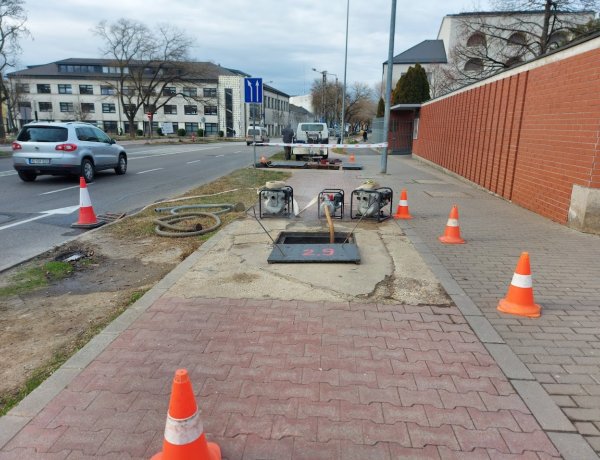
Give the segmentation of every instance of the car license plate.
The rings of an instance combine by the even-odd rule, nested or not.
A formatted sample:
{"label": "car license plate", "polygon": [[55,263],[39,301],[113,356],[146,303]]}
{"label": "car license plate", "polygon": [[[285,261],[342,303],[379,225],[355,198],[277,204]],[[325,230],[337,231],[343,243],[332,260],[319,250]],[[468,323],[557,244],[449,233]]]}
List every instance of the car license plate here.
{"label": "car license plate", "polygon": [[50,164],[50,159],[40,159],[33,158],[29,159],[29,164],[36,165],[41,165]]}

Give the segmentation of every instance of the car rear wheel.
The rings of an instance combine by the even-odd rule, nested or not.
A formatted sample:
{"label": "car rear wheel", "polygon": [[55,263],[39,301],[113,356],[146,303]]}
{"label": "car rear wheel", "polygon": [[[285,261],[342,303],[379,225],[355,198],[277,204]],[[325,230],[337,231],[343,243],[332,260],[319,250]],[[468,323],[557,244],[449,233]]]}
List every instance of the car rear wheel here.
{"label": "car rear wheel", "polygon": [[33,172],[23,171],[18,171],[18,175],[20,179],[26,182],[31,182],[35,180],[37,176],[37,174]]}
{"label": "car rear wheel", "polygon": [[122,175],[126,173],[127,169],[127,159],[125,155],[120,153],[117,167],[115,167],[115,173],[118,175]]}
{"label": "car rear wheel", "polygon": [[81,166],[81,176],[85,178],[86,183],[89,183],[93,181],[95,176],[95,169],[93,164],[91,160],[86,158],[82,161]]}

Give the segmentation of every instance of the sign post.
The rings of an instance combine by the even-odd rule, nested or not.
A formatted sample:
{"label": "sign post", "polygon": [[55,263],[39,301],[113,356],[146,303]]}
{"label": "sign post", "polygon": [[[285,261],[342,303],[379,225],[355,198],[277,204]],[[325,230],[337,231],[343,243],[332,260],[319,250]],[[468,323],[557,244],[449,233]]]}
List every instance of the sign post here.
{"label": "sign post", "polygon": [[244,82],[245,102],[250,104],[250,110],[253,120],[253,156],[254,160],[253,164],[255,168],[257,163],[256,152],[256,110],[252,111],[252,104],[255,104],[255,110],[263,101],[263,85],[262,78],[244,78]]}
{"label": "sign post", "polygon": [[149,135],[150,141],[152,138],[152,128],[153,116],[153,112],[147,112],[147,116],[149,121]]}

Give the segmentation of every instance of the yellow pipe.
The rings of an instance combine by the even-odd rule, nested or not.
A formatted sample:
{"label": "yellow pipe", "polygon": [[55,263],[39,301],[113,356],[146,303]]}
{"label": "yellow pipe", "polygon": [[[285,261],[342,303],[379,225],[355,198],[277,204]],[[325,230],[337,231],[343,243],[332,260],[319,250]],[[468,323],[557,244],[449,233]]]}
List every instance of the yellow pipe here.
{"label": "yellow pipe", "polygon": [[329,207],[327,204],[324,208],[325,213],[329,228],[330,240],[331,244],[335,243],[334,229],[333,222],[331,218]]}

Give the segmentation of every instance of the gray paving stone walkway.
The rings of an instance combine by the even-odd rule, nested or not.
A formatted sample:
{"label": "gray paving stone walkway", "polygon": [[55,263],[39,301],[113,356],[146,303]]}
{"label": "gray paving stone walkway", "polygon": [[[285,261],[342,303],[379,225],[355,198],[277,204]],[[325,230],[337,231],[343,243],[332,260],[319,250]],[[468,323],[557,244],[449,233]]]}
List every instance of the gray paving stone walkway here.
{"label": "gray paving stone walkway", "polygon": [[[600,236],[583,234],[548,220],[409,157],[402,157],[389,162],[388,173],[396,188],[407,187],[410,210],[415,219],[401,223],[411,237],[410,229],[451,275],[461,289],[481,310],[497,332],[595,451],[600,453]],[[502,314],[496,310],[498,300],[505,296],[521,251],[530,252],[536,302],[543,307],[541,318],[531,319]],[[461,234],[467,241],[466,245],[440,245],[436,238],[442,234],[452,204],[459,205]]]}

